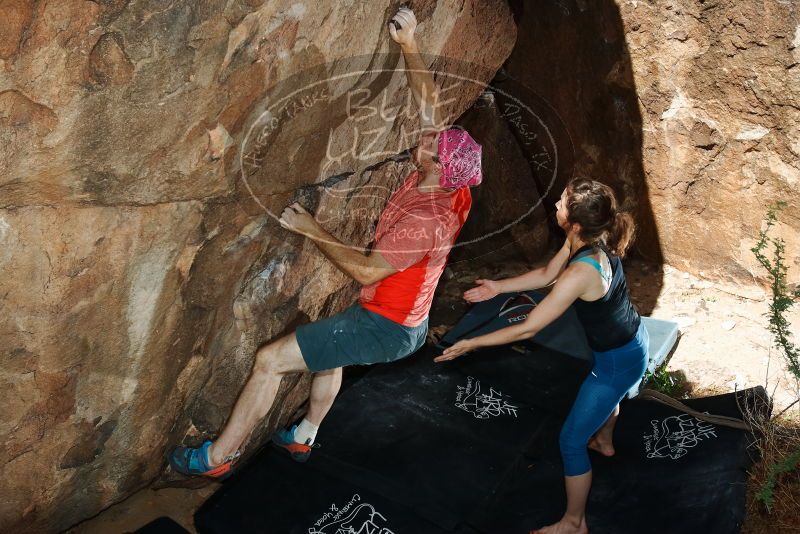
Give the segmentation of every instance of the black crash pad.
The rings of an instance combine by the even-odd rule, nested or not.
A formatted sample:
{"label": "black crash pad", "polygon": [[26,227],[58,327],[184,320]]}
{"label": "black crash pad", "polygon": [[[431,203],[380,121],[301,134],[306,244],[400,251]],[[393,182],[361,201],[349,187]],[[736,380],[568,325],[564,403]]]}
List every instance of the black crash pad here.
{"label": "black crash pad", "polygon": [[307,465],[300,465],[272,450],[265,450],[248,465],[246,471],[232,477],[201,508],[195,515],[195,522],[198,532],[286,534],[338,534],[347,533],[372,534],[389,534],[394,531],[424,534],[442,534],[449,531],[437,527],[418,515],[413,508],[402,505],[379,494]]}
{"label": "black crash pad", "polygon": [[[486,380],[479,374],[464,374],[453,364],[437,364],[432,361],[433,351],[392,365],[378,367],[344,393],[334,406],[318,436],[323,446],[314,451],[315,466],[348,479],[356,468],[379,474],[406,490],[394,494],[395,499],[414,508],[421,514],[442,527],[451,528],[482,503],[504,478],[515,457],[524,452],[537,437],[540,429],[552,416],[541,409],[507,394],[504,390],[508,379]],[[367,486],[374,481],[361,481]]]}
{"label": "black crash pad", "polygon": [[[508,347],[482,351],[439,365],[431,361],[440,351],[427,347],[406,360],[373,367],[342,391],[318,435],[319,446],[307,464],[295,464],[268,446],[235,475],[195,514],[195,524],[200,533],[244,532],[364,534],[447,532],[471,533],[526,532],[560,518],[565,502],[557,435],[589,364],[537,346],[523,354]],[[592,532],[734,532],[744,515],[744,470],[750,461],[746,448],[750,438],[744,431],[706,426],[653,401],[625,400],[616,433],[617,456],[607,459],[591,452],[595,478],[587,514]],[[730,395],[692,401],[692,407],[724,415],[738,415],[735,397]]]}
{"label": "black crash pad", "polygon": [[[593,484],[587,511],[587,520],[592,533],[733,533],[738,532],[744,520],[747,471],[757,451],[753,446],[753,436],[747,432],[704,422],[654,401],[635,399],[623,403],[614,436],[616,455],[610,459],[590,451],[593,468]],[[558,520],[566,505],[558,446],[560,426],[543,429],[540,446],[527,452],[515,467],[512,475],[481,513],[473,516],[471,525],[481,532],[523,532]],[[766,395],[761,387],[735,393],[689,400],[684,403],[698,411],[741,418],[738,406],[755,397]]]}
{"label": "black crash pad", "polygon": [[188,534],[190,533],[174,520],[168,517],[162,516],[152,521],[140,528],[136,530],[134,534]]}
{"label": "black crash pad", "polygon": [[[525,320],[529,312],[546,296],[536,291],[529,291],[521,293],[503,293],[491,299],[474,304],[454,327],[443,336],[439,343],[439,348],[449,347],[461,339],[474,337],[489,333]],[[591,360],[591,350],[586,339],[585,334],[574,310],[571,306],[567,311],[524,344],[533,343],[551,350],[570,355],[587,361]]]}

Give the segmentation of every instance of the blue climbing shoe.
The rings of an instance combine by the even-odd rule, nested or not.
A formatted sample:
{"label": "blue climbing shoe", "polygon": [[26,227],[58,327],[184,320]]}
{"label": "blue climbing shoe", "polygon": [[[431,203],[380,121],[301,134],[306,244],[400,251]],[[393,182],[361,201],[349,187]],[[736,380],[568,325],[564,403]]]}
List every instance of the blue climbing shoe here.
{"label": "blue climbing shoe", "polygon": [[209,449],[212,443],[211,441],[206,441],[198,448],[192,448],[179,446],[175,448],[169,453],[168,458],[170,466],[176,471],[187,476],[203,476],[219,480],[223,479],[230,475],[232,466],[240,456],[239,450],[231,456],[226,457],[221,465],[213,467],[209,466],[208,459]]}
{"label": "blue climbing shoe", "polygon": [[282,429],[275,432],[272,437],[272,443],[278,447],[288,452],[293,460],[302,463],[307,461],[310,457],[312,446],[308,444],[304,444],[296,443],[294,437],[298,425],[294,425],[290,430]]}

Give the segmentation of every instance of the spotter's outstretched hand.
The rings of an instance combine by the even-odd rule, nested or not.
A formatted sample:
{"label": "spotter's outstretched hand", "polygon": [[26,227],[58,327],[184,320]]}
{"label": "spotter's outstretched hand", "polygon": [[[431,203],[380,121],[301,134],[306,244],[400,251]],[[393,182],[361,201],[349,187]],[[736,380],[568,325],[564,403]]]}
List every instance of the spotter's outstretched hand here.
{"label": "spotter's outstretched hand", "polygon": [[474,348],[470,340],[461,340],[452,346],[446,349],[443,354],[435,358],[434,361],[438,363],[455,359],[470,351]]}
{"label": "spotter's outstretched hand", "polygon": [[463,293],[464,299],[470,302],[478,302],[488,300],[499,294],[498,284],[496,281],[483,279],[477,279],[476,282],[477,286]]}

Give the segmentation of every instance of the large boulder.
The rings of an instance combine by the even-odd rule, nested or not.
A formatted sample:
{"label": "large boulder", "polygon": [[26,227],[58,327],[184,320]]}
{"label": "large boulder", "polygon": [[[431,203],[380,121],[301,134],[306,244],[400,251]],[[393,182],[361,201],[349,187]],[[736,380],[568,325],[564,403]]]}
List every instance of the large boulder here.
{"label": "large boulder", "polygon": [[567,137],[557,139],[566,169],[559,182],[560,187],[573,175],[587,176],[611,184],[626,207],[634,212],[640,231],[632,252],[649,261],[666,263],[707,278],[751,283],[767,276],[751,252],[768,206],[779,199],[788,202],[775,233],[785,238],[790,282],[800,283],[800,137],[800,106],[800,16],[795,3],[778,0],[753,1],[719,0],[701,2],[678,0],[658,3],[572,0],[538,3],[511,1],[519,26],[518,42],[506,66],[507,74],[550,104],[566,127]]}
{"label": "large boulder", "polygon": [[678,0],[656,10],[644,3],[620,3],[643,125],[643,162],[650,198],[665,261],[684,270],[715,279],[749,282],[767,277],[750,250],[754,245],[768,206],[780,199],[788,202],[777,231],[787,239],[786,255],[790,281],[800,282],[800,132],[800,14],[795,3],[778,0],[750,1],[722,0],[711,2]]}
{"label": "large boulder", "polygon": [[[160,477],[166,448],[182,441],[195,442],[219,432],[250,370],[254,349],[299,324],[338,311],[354,300],[356,287],[307,242],[282,230],[273,216],[290,201],[299,200],[318,212],[327,228],[346,241],[363,246],[371,240],[376,216],[409,167],[388,158],[413,144],[417,118],[405,108],[409,95],[396,46],[388,38],[386,22],[400,2],[178,1],[1,0],[0,9],[0,205],[0,293],[3,366],[0,370],[1,440],[0,532],[54,532],[92,515]],[[431,60],[434,70],[459,72],[460,78],[488,82],[511,51],[517,30],[503,0],[414,1],[420,23],[419,39],[425,52],[448,57]],[[249,448],[297,411],[308,395],[308,376],[286,379],[267,421],[252,434]],[[482,91],[481,83],[449,83],[447,111],[454,121]]]}

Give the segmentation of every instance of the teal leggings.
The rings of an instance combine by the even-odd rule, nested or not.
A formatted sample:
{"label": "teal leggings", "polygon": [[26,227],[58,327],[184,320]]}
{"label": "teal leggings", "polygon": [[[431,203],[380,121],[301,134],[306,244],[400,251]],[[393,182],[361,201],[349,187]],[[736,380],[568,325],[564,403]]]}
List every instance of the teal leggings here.
{"label": "teal leggings", "polygon": [[648,364],[648,333],[642,321],[633,339],[623,346],[603,352],[593,352],[594,364],[591,372],[581,386],[574,404],[562,428],[559,442],[566,476],[576,476],[584,474],[591,470],[587,447],[589,440],[603,425],[627,392],[642,378]]}

